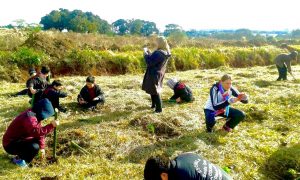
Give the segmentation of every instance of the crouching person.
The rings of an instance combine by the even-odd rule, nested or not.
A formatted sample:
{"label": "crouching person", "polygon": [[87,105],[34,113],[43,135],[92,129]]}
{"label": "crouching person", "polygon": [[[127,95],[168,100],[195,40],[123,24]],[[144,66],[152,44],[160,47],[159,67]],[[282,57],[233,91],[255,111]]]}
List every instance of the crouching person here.
{"label": "crouching person", "polygon": [[170,102],[175,102],[179,103],[186,102],[190,102],[194,100],[194,98],[191,89],[183,83],[178,81],[178,80],[174,78],[169,80],[168,79],[167,85],[174,91],[174,95],[170,98]]}
{"label": "crouching person", "polygon": [[41,121],[46,119],[54,115],[54,110],[51,103],[48,99],[42,99],[32,108],[22,113],[13,120],[7,129],[3,137],[3,146],[6,152],[12,155],[16,155],[12,162],[22,167],[26,167],[28,165],[25,163],[30,163],[40,150],[41,156],[43,159],[45,156],[45,136],[53,130],[59,123],[59,121],[53,121],[49,124],[43,127],[42,126]]}
{"label": "crouching person", "polygon": [[216,123],[216,116],[221,116],[227,118],[227,120],[223,127],[224,131],[230,132],[236,126],[245,118],[245,113],[237,109],[230,107],[230,105],[235,103],[239,101],[243,103],[248,103],[248,98],[246,94],[240,92],[232,86],[232,81],[230,76],[226,74],[221,78],[222,79],[211,87],[209,97],[204,108],[205,117],[206,121],[206,127],[208,132],[212,132],[213,128]]}
{"label": "crouching person", "polygon": [[232,178],[224,171],[219,167],[206,160],[200,156],[196,154],[192,153],[185,153],[178,156],[173,160],[169,160],[169,158],[161,156],[153,157],[149,158],[146,163],[144,171],[144,179],[147,180],[196,180],[205,179],[231,180]]}
{"label": "crouching person", "polygon": [[66,108],[61,106],[59,100],[60,98],[64,98],[68,96],[67,93],[61,91],[63,87],[62,82],[59,80],[54,80],[50,86],[43,92],[42,98],[46,98],[50,100],[54,109],[56,108],[61,112],[66,112],[67,110]]}
{"label": "crouching person", "polygon": [[104,94],[100,87],[96,84],[95,83],[95,78],[91,76],[88,76],[86,80],[86,84],[81,90],[79,95],[78,96],[78,101],[79,105],[90,110],[95,110],[98,104],[104,104],[105,100]]}

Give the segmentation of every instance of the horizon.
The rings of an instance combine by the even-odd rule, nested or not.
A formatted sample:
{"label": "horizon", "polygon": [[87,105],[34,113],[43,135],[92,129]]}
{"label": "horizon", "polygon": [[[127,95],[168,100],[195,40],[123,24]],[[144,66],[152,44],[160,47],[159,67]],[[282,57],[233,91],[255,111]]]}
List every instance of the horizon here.
{"label": "horizon", "polygon": [[39,24],[41,18],[52,11],[60,8],[67,9],[71,11],[77,9],[86,12],[91,12],[102,19],[107,20],[110,24],[119,19],[140,19],[155,22],[159,30],[163,31],[166,24],[176,24],[180,26],[185,30],[226,30],[249,29],[255,31],[289,31],[299,29],[300,27],[294,19],[299,19],[300,15],[297,11],[297,6],[285,6],[296,2],[293,0],[286,0],[284,4],[276,2],[261,2],[258,0],[254,0],[248,3],[241,2],[237,0],[229,0],[225,2],[220,0],[206,1],[189,0],[182,3],[183,1],[170,2],[166,1],[161,2],[157,0],[154,0],[147,4],[135,0],[121,1],[117,0],[94,2],[90,0],[73,2],[70,0],[61,1],[57,0],[52,1],[48,0],[29,0],[25,1],[11,0],[0,7],[0,26],[12,24],[14,20],[23,19],[28,23],[35,23]]}

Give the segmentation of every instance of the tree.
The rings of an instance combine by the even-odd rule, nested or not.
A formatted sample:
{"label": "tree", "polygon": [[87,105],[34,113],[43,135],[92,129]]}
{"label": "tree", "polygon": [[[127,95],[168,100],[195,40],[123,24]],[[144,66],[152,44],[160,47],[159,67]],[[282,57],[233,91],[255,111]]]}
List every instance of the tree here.
{"label": "tree", "polygon": [[164,36],[169,36],[171,33],[176,32],[183,32],[182,27],[178,26],[180,25],[174,24],[169,24],[164,27],[166,28],[164,32]]}
{"label": "tree", "polygon": [[102,34],[109,34],[112,32],[111,25],[106,21],[102,19],[98,16],[90,12],[83,12],[80,10],[76,10],[70,11],[66,9],[58,9],[60,10],[55,10],[50,12],[50,13],[43,17],[41,19],[40,23],[43,24],[45,30],[47,30],[53,28],[57,29],[61,31],[65,29],[71,30],[75,32],[98,32]]}
{"label": "tree", "polygon": [[159,32],[159,30],[157,28],[155,23],[154,22],[144,21],[144,23],[141,30],[141,34],[145,36],[148,36],[154,34],[158,34]]}
{"label": "tree", "polygon": [[112,23],[115,34],[116,33],[120,35],[124,35],[129,33],[129,22],[126,20],[122,19],[118,19],[118,20]]}
{"label": "tree", "polygon": [[141,35],[141,31],[144,23],[143,20],[137,19],[135,20],[131,20],[129,24],[130,24],[130,28],[129,31],[130,29],[130,34],[135,35]]}

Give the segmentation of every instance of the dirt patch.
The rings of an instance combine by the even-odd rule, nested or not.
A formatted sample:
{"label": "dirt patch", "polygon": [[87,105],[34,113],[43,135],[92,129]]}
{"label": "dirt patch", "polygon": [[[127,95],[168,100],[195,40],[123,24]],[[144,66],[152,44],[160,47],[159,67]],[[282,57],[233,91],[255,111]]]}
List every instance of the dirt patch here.
{"label": "dirt patch", "polygon": [[[154,134],[158,136],[162,136],[167,138],[171,137],[178,136],[181,134],[180,131],[177,130],[175,125],[172,123],[162,122],[150,116],[143,116],[143,117],[132,119],[129,124],[132,126],[142,126],[143,129],[148,132]],[[179,124],[178,120],[175,120],[174,118],[174,122],[177,126]]]}
{"label": "dirt patch", "polygon": [[[84,131],[80,129],[74,129],[70,131],[65,135],[59,136],[58,134],[57,145],[57,156],[68,157],[72,155],[79,155],[83,154],[81,150],[75,147],[74,146],[72,142],[76,143],[79,146],[85,149],[90,147],[91,146],[92,138]],[[53,139],[49,139],[48,143],[48,147],[52,150]]]}

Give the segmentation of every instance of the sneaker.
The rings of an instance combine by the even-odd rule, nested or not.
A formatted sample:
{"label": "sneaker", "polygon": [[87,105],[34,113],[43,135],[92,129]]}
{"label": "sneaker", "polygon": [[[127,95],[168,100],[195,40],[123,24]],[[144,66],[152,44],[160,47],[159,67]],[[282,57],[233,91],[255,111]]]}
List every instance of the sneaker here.
{"label": "sneaker", "polygon": [[13,157],[12,162],[20,167],[27,167],[27,165],[25,161],[21,159],[14,158]]}
{"label": "sneaker", "polygon": [[228,127],[229,126],[225,125],[223,126],[223,130],[225,130],[227,132],[232,132],[232,128]]}

